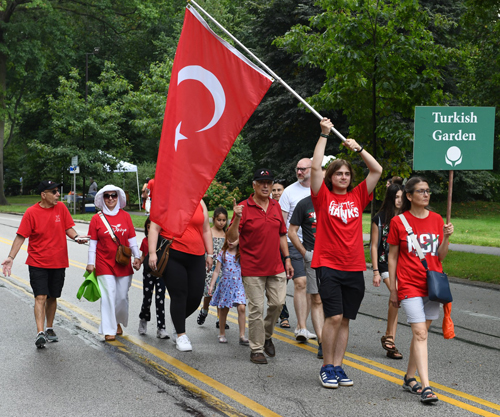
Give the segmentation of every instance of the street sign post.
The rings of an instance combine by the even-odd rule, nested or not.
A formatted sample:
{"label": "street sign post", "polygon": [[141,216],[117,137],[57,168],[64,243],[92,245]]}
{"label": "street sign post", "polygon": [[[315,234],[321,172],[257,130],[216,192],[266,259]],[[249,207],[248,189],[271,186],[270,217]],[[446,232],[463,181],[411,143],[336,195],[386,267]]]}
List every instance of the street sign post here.
{"label": "street sign post", "polygon": [[451,206],[454,170],[493,170],[494,129],[495,115],[495,107],[417,107],[415,109],[414,140],[414,151],[413,170],[450,170],[449,177],[447,223],[449,223],[451,215]]}
{"label": "street sign post", "polygon": [[74,156],[71,161],[71,165],[69,169],[70,174],[73,174],[73,181],[74,185],[73,190],[74,194],[73,195],[73,209],[74,213],[72,214],[76,214],[76,201],[77,197],[76,190],[76,174],[79,174],[80,172],[78,164],[78,156]]}

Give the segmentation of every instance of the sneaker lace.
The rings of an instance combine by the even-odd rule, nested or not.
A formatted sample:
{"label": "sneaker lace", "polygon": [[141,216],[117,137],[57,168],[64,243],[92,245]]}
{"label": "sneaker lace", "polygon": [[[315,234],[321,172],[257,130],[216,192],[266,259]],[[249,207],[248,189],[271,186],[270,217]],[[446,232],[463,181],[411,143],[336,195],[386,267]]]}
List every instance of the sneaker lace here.
{"label": "sneaker lace", "polygon": [[340,367],[338,367],[335,371],[335,372],[340,379],[348,379],[348,378],[344,370]]}

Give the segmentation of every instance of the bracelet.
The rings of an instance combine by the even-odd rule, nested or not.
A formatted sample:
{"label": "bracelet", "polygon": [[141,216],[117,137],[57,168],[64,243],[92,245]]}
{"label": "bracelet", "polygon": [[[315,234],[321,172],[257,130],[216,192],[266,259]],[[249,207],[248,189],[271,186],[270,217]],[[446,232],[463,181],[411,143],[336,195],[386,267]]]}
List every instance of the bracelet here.
{"label": "bracelet", "polygon": [[321,132],[320,136],[328,139],[329,137],[329,135],[322,133]]}
{"label": "bracelet", "polygon": [[360,153],[363,151],[364,147],[365,146],[361,146],[360,149],[355,151],[355,152]]}
{"label": "bracelet", "polygon": [[12,257],[10,254],[7,256],[13,260],[16,258]]}
{"label": "bracelet", "polygon": [[76,240],[79,236],[80,235],[76,234],[73,239],[76,241]]}
{"label": "bracelet", "polygon": [[290,256],[285,256],[284,259],[286,260],[287,259],[291,259]]}
{"label": "bracelet", "polygon": [[374,272],[378,272],[380,270],[376,269],[371,270]]}

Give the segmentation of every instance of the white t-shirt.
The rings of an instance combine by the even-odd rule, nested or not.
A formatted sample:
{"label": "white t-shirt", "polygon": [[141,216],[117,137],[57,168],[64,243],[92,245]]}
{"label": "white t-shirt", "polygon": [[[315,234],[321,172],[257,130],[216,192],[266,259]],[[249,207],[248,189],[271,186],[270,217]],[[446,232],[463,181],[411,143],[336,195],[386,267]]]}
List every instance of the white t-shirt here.
{"label": "white t-shirt", "polygon": [[[288,231],[290,223],[294,210],[299,201],[311,195],[310,186],[306,187],[302,185],[298,181],[285,188],[279,202],[282,210],[288,213],[286,220],[286,226]],[[302,242],[302,230],[300,227],[297,233]],[[287,237],[288,242],[290,242],[289,238]]]}

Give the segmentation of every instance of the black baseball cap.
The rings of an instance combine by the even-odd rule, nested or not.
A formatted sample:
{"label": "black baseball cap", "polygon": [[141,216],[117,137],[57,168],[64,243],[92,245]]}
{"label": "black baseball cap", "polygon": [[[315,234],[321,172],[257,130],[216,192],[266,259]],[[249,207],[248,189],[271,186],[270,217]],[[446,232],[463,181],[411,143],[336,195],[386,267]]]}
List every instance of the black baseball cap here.
{"label": "black baseball cap", "polygon": [[274,181],[274,177],[271,170],[264,168],[260,168],[255,171],[253,179],[254,181],[265,180]]}
{"label": "black baseball cap", "polygon": [[59,183],[56,183],[52,181],[48,180],[44,180],[38,185],[37,189],[37,193],[40,194],[46,190],[51,190],[57,188],[63,184]]}

